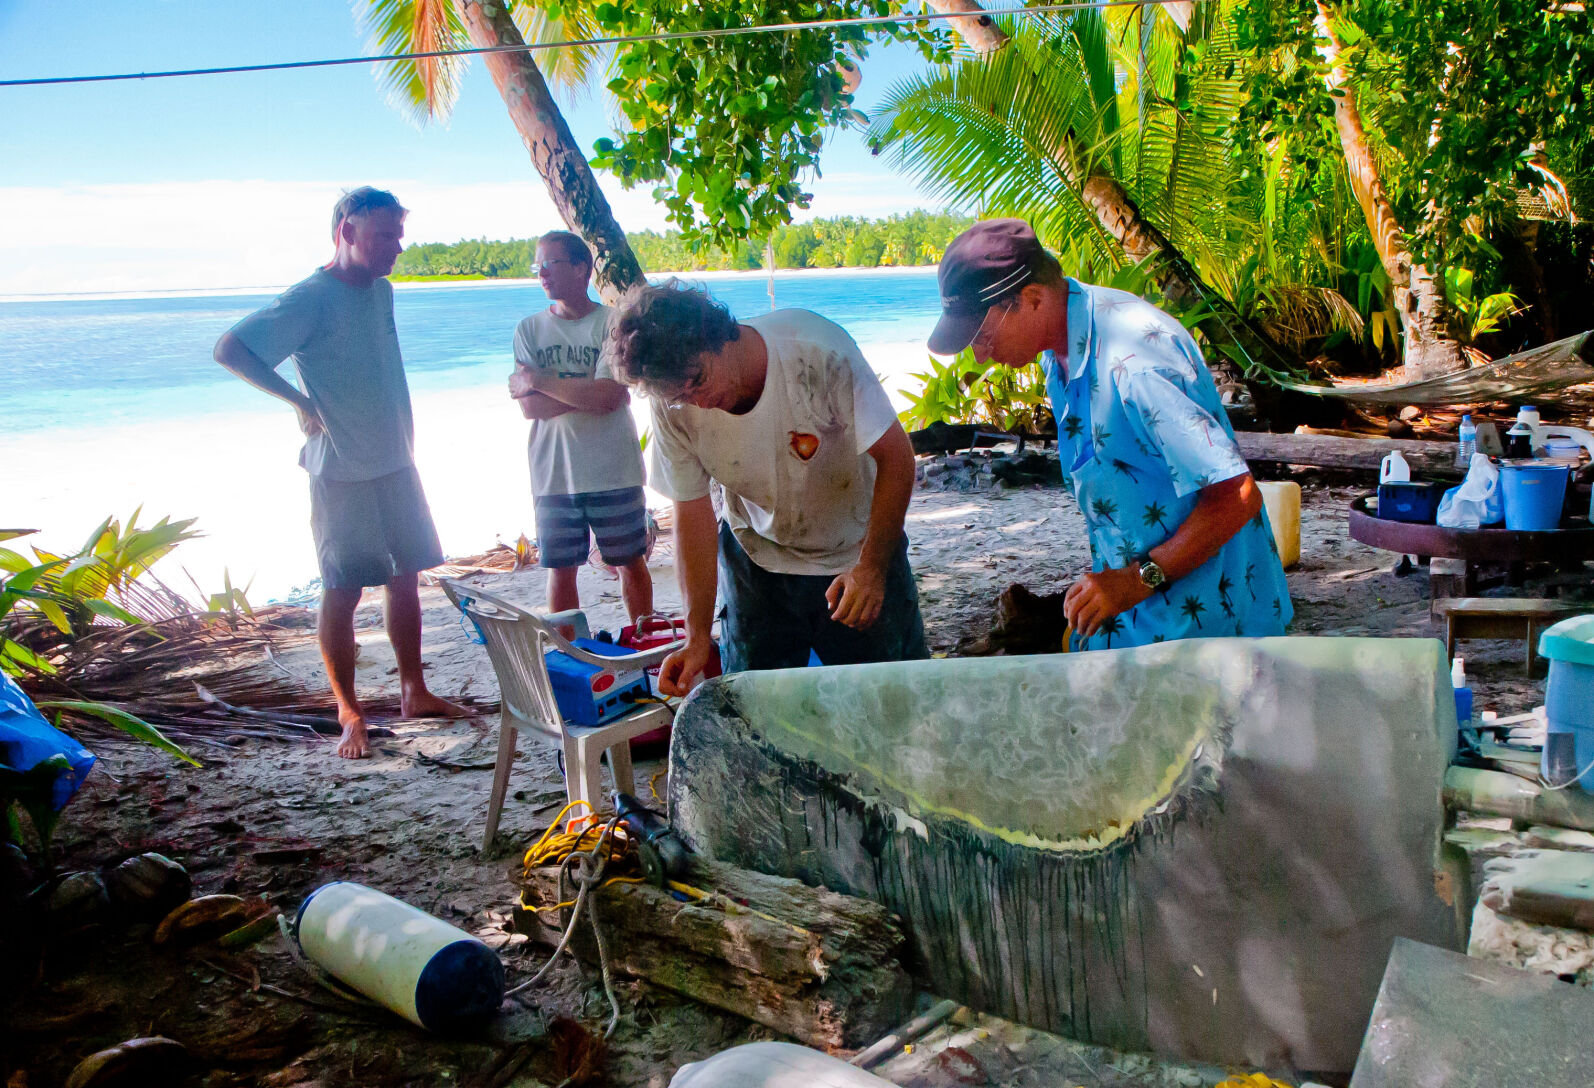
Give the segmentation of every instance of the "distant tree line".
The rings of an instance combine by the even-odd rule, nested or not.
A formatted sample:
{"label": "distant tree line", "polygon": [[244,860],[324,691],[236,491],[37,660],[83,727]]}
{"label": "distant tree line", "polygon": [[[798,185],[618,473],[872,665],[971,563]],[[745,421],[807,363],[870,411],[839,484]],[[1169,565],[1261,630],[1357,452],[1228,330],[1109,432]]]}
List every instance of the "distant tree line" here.
{"label": "distant tree line", "polygon": [[[945,246],[974,220],[965,216],[919,211],[879,219],[845,216],[780,226],[766,242],[744,241],[731,250],[693,248],[678,231],[627,233],[627,238],[644,267],[651,272],[762,269],[766,251],[772,249],[777,269],[924,265],[937,263]],[[394,267],[394,278],[520,278],[530,276],[537,242],[534,238],[493,241],[482,239],[413,245],[402,253]]]}

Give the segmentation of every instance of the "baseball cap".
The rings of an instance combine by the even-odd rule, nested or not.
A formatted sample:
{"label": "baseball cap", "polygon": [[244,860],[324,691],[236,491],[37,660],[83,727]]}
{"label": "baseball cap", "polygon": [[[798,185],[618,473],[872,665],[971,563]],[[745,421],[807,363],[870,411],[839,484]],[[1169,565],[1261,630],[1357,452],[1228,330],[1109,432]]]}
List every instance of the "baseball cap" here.
{"label": "baseball cap", "polygon": [[949,244],[938,267],[938,283],[943,313],[927,341],[929,350],[937,354],[955,354],[970,345],[992,303],[1024,286],[1033,277],[1033,258],[1043,250],[1031,226],[1021,218],[984,219],[962,233]]}

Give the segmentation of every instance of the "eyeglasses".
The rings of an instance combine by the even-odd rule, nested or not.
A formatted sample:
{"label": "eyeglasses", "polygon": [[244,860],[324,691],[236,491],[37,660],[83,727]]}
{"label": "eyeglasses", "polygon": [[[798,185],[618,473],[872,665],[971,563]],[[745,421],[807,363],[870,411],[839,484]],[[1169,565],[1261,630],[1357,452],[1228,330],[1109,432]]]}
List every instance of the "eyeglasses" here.
{"label": "eyeglasses", "polygon": [[559,265],[566,265],[574,267],[586,262],[578,262],[567,259],[551,259],[531,266],[531,271],[533,275],[540,275],[545,269],[549,269]]}
{"label": "eyeglasses", "polygon": [[668,409],[679,409],[690,405],[690,398],[704,386],[704,375],[701,371],[687,380],[683,385],[668,393],[655,389],[646,390],[647,395]]}
{"label": "eyeglasses", "polygon": [[[970,347],[986,352],[990,350],[992,342],[1000,333],[1007,315],[1012,311],[1005,307],[992,306],[986,314],[970,343]],[[987,331],[986,326],[993,311],[1001,315],[995,327]]]}

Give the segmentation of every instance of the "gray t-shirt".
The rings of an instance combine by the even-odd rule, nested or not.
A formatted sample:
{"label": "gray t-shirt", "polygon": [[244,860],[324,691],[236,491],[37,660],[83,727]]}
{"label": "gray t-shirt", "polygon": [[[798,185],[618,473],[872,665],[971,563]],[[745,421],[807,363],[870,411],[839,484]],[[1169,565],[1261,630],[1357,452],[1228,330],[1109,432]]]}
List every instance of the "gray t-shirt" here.
{"label": "gray t-shirt", "polygon": [[358,481],[378,478],[413,465],[413,414],[394,321],[392,285],[383,277],[364,288],[351,285],[320,268],[265,307],[238,322],[230,332],[252,352],[273,368],[290,356],[295,364],[301,389],[316,406],[327,429],[306,440],[299,462],[311,475],[339,481]]}
{"label": "gray t-shirt", "polygon": [[[628,403],[604,414],[573,410],[549,419],[532,420],[528,448],[531,484],[534,495],[570,495],[642,486],[644,477],[639,440]],[[601,304],[591,313],[577,320],[562,319],[546,309],[522,320],[514,333],[513,348],[516,365],[560,378],[615,379],[602,349],[612,311]]]}

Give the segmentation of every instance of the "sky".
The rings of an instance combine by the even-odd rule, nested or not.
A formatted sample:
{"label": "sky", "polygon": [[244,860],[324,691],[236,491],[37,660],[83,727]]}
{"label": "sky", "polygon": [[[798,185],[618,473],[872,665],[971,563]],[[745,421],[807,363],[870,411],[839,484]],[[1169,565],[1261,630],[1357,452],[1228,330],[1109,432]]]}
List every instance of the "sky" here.
{"label": "sky", "polygon": [[[365,183],[393,189],[409,209],[408,242],[532,236],[561,225],[482,63],[472,62],[451,119],[419,126],[388,103],[371,65],[111,83],[0,89],[0,296],[281,286],[295,281],[327,258],[330,207],[342,190]],[[82,0],[67,7],[51,0],[0,0],[0,79],[151,71],[351,56],[368,52],[352,6],[342,0],[248,3],[184,0]],[[828,138],[809,216],[881,215],[938,205],[869,154],[856,132],[841,131]],[[922,64],[910,49],[875,48],[866,63],[858,105],[867,110],[893,81]],[[619,221],[627,230],[666,229],[664,214],[644,186],[627,193],[613,177],[599,176]],[[611,130],[612,108],[598,92],[560,103],[583,149]]]}

